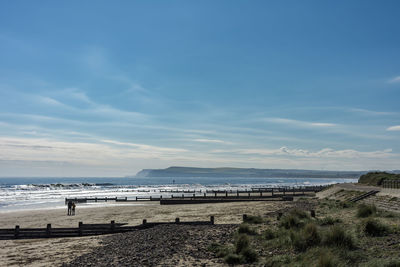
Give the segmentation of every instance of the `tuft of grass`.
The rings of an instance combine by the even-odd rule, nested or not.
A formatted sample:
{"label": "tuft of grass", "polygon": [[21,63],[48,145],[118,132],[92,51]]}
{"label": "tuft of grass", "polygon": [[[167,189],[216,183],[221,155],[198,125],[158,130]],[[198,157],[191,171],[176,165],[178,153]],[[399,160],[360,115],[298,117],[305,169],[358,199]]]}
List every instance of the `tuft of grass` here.
{"label": "tuft of grass", "polygon": [[353,202],[345,201],[344,202],[340,202],[340,204],[339,204],[341,208],[345,209],[346,208],[350,208],[354,206],[354,203]]}
{"label": "tuft of grass", "polygon": [[400,260],[391,260],[391,261],[384,265],[386,267],[400,267]]}
{"label": "tuft of grass", "polygon": [[242,263],[243,261],[242,257],[243,256],[239,255],[233,253],[231,253],[229,254],[224,257],[224,261],[229,264],[231,265],[238,264]]}
{"label": "tuft of grass", "polygon": [[256,216],[248,215],[246,219],[245,218],[244,222],[252,224],[260,224],[264,222],[263,218],[259,216]]}
{"label": "tuft of grass", "polygon": [[343,230],[344,229],[337,225],[333,225],[326,234],[324,240],[324,244],[330,246],[334,246],[346,248],[351,249],[355,248],[355,242],[353,237],[349,234]]}
{"label": "tuft of grass", "polygon": [[297,208],[293,208],[295,209],[290,210],[289,213],[290,214],[299,218],[300,219],[310,218],[309,217],[309,215],[304,211]]}
{"label": "tuft of grass", "polygon": [[364,218],[368,217],[376,213],[377,210],[375,205],[360,204],[358,207],[357,212],[357,217]]}
{"label": "tuft of grass", "polygon": [[297,232],[291,232],[290,239],[291,237],[292,244],[295,249],[299,251],[304,251],[313,246],[319,245],[321,241],[321,237],[318,231],[318,230],[317,226],[313,223],[308,223],[301,231]]}
{"label": "tuft of grass", "polygon": [[238,233],[240,234],[244,234],[255,235],[258,233],[256,231],[247,224],[246,223],[242,223],[242,225],[241,223],[238,229]]}
{"label": "tuft of grass", "polygon": [[326,250],[322,250],[318,258],[317,265],[315,266],[320,267],[333,267],[337,266],[337,261],[331,252],[330,252]]}
{"label": "tuft of grass", "polygon": [[287,229],[296,228],[300,228],[304,226],[306,221],[308,221],[310,218],[307,212],[304,211],[296,208],[291,210],[288,213],[282,217],[280,221],[280,226],[285,228]]}
{"label": "tuft of grass", "polygon": [[285,254],[283,255],[273,255],[269,257],[266,258],[263,263],[265,267],[273,267],[282,266],[286,266],[291,263],[292,259],[294,258],[289,255]]}
{"label": "tuft of grass", "polygon": [[399,217],[399,215],[393,212],[384,210],[380,210],[377,212],[377,216],[381,217],[390,218],[395,218]]}
{"label": "tuft of grass", "polygon": [[268,229],[264,231],[263,236],[266,240],[270,240],[276,238],[277,236],[275,232],[269,228]]}
{"label": "tuft of grass", "polygon": [[321,239],[321,237],[318,231],[318,230],[317,226],[313,223],[308,223],[304,228],[302,232],[307,242],[308,246],[318,245],[320,243]]}
{"label": "tuft of grass", "polygon": [[249,240],[248,236],[244,234],[240,234],[237,238],[236,242],[235,243],[235,250],[237,254],[241,253],[244,250],[249,248]]}
{"label": "tuft of grass", "polygon": [[338,223],[342,222],[341,219],[337,218],[335,219],[329,216],[324,218],[320,220],[319,221],[319,225],[323,226],[328,225],[335,225],[333,224]]}
{"label": "tuft of grass", "polygon": [[291,214],[288,214],[283,217],[280,222],[280,226],[285,228],[288,229],[295,228],[299,228],[305,224],[296,216]]}
{"label": "tuft of grass", "polygon": [[400,259],[375,259],[371,261],[365,266],[372,267],[400,267]]}
{"label": "tuft of grass", "polygon": [[364,222],[363,229],[364,231],[367,235],[372,236],[383,236],[388,233],[390,232],[390,230],[388,226],[375,219],[368,219]]}
{"label": "tuft of grass", "polygon": [[207,250],[213,252],[217,257],[221,258],[226,256],[231,253],[231,248],[225,245],[224,245],[217,243],[213,242],[207,249],[209,249]]}
{"label": "tuft of grass", "polygon": [[256,251],[249,247],[241,251],[241,254],[245,263],[252,263],[258,261],[258,255]]}
{"label": "tuft of grass", "polygon": [[235,254],[231,251],[224,256],[224,259],[226,263],[230,264],[251,263],[256,262],[258,259],[258,255],[256,251],[250,247],[250,243],[249,238],[246,234],[239,234],[236,239],[235,246]]}

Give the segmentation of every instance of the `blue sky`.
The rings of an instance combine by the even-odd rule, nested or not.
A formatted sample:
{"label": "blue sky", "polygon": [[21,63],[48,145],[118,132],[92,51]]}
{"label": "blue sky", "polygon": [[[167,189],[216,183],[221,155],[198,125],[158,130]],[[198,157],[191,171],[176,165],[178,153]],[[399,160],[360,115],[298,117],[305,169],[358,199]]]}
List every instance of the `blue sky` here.
{"label": "blue sky", "polygon": [[396,1],[111,1],[1,1],[0,6],[0,176],[120,176],[133,174],[143,168],[162,168],[170,166],[285,168],[340,170],[400,169],[400,3]]}

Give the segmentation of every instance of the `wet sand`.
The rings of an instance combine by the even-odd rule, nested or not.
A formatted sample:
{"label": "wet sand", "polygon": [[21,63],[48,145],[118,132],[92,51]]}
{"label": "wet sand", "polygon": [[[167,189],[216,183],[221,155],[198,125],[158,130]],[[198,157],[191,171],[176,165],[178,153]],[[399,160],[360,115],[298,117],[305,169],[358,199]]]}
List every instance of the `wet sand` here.
{"label": "wet sand", "polygon": [[[0,214],[0,222],[1,228],[13,228],[19,224],[21,228],[36,227],[45,227],[49,222],[54,227],[77,227],[79,222],[88,223],[109,223],[112,219],[117,223],[127,223],[131,225],[139,225],[144,218],[149,222],[173,221],[178,217],[183,221],[208,221],[211,215],[215,216],[215,224],[225,224],[240,223],[243,214],[260,215],[279,209],[292,204],[288,202],[275,202],[263,201],[261,202],[243,202],[208,204],[174,205],[161,205],[157,203],[145,203],[139,206],[116,205],[91,208],[84,208],[78,205],[75,216],[66,216],[66,209],[45,210],[10,212]],[[19,240],[0,240],[0,266],[55,266],[67,263],[76,257],[100,246],[101,236],[89,237]]]}

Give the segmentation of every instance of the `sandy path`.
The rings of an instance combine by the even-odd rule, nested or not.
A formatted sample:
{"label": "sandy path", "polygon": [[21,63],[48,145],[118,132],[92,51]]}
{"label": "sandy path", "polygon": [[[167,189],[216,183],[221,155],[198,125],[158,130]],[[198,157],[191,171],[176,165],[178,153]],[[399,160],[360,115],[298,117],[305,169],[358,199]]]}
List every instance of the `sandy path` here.
{"label": "sandy path", "polygon": [[[287,202],[244,202],[209,204],[175,205],[159,205],[155,203],[141,206],[109,206],[94,208],[82,208],[77,206],[77,216],[66,216],[66,210],[50,210],[15,212],[4,213],[0,214],[0,224],[2,228],[12,228],[18,224],[21,228],[34,227],[45,227],[47,223],[51,223],[53,227],[73,227],[77,226],[79,221],[86,223],[107,223],[114,219],[117,222],[124,222],[134,225],[140,224],[145,217],[149,221],[174,221],[177,216],[182,221],[208,220],[211,215],[215,215],[215,222],[218,224],[231,223],[241,223],[242,214],[261,215],[292,204]],[[61,263],[71,261],[71,255],[78,256],[90,250],[99,245],[99,241],[102,237],[78,237],[76,238],[38,239],[28,240],[0,240],[0,266],[48,266],[61,265]]]}

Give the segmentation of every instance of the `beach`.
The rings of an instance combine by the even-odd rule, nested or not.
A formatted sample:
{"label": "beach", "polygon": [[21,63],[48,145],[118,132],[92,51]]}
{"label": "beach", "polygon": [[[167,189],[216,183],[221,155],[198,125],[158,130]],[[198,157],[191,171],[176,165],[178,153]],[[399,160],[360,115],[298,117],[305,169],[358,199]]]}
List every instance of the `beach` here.
{"label": "beach", "polygon": [[[14,228],[16,224],[23,228],[36,227],[45,228],[47,224],[51,223],[53,227],[77,227],[79,222],[88,223],[109,223],[112,219],[117,223],[126,223],[131,226],[141,224],[144,218],[149,222],[172,222],[178,217],[183,221],[208,221],[211,215],[215,216],[215,224],[235,224],[242,223],[242,214],[257,215],[263,215],[293,204],[289,202],[259,201],[261,202],[243,202],[208,204],[176,205],[162,205],[146,202],[140,205],[106,205],[92,208],[77,206],[76,216],[67,216],[67,209],[57,209],[26,211],[21,211],[2,213],[0,219],[1,228]],[[13,240],[0,240],[0,266],[21,266],[25,265],[36,266],[48,266],[61,265],[69,262],[78,256],[93,250],[100,245],[101,240],[104,236],[89,237]]]}

